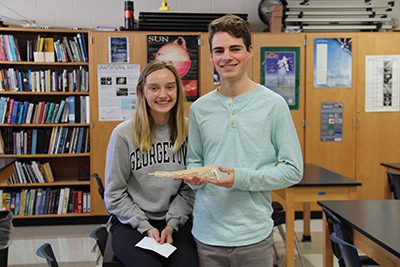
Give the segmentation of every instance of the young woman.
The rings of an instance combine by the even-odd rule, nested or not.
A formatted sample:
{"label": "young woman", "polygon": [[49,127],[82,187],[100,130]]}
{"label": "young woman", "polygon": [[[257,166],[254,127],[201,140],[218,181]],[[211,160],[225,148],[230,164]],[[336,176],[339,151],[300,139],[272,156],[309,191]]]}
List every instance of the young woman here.
{"label": "young woman", "polygon": [[[106,179],[105,202],[108,211],[114,215],[111,228],[113,249],[117,258],[127,266],[141,266],[145,267],[160,266],[197,266],[197,258],[196,247],[191,234],[191,223],[190,218],[192,211],[194,199],[194,192],[180,180],[156,177],[147,174],[157,171],[172,171],[181,170],[186,167],[186,156],[187,122],[184,116],[184,102],[185,98],[182,85],[176,68],[170,62],[162,61],[153,61],[144,68],[139,78],[137,88],[137,107],[132,119],[123,122],[114,129],[110,138],[107,151],[105,179]],[[135,247],[136,243],[145,236],[151,237],[160,243],[170,243],[178,248],[168,259],[153,252]]]}

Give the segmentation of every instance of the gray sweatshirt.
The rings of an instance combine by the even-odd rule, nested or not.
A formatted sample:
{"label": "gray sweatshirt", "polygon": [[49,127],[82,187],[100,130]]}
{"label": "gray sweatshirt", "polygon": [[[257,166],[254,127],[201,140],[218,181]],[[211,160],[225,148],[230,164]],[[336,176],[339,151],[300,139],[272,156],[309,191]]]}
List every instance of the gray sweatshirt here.
{"label": "gray sweatshirt", "polygon": [[147,174],[157,171],[173,171],[185,169],[187,148],[183,146],[173,155],[172,150],[173,145],[170,139],[170,130],[168,125],[155,125],[152,148],[147,152],[142,153],[135,145],[133,139],[133,120],[127,120],[118,125],[113,131],[108,146],[105,173],[106,186],[104,199],[107,210],[118,218],[121,223],[129,224],[143,234],[152,227],[148,220],[164,220],[177,231],[185,223],[192,212],[194,200],[194,192],[180,180],[176,181],[172,179],[152,176]]}

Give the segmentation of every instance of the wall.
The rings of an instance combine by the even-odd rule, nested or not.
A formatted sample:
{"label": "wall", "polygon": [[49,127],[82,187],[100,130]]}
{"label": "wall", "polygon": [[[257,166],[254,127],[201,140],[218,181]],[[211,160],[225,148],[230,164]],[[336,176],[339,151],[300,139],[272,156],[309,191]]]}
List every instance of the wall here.
{"label": "wall", "polygon": [[[0,0],[0,15],[18,19],[28,18],[36,21],[37,25],[58,26],[66,26],[95,27],[100,25],[118,27],[123,25],[123,0]],[[261,0],[238,0],[234,1],[230,0],[167,0],[168,4],[171,8],[171,12],[189,12],[230,13],[246,13],[249,15],[248,19],[250,23],[252,31],[261,31],[266,27],[259,18],[258,13],[258,5]],[[141,0],[135,1],[135,17],[137,18],[140,11],[154,12],[158,10],[162,1],[160,0]],[[393,17],[397,18],[400,24],[400,4],[397,2],[393,12]],[[7,7],[17,12],[17,14],[8,9]]]}
{"label": "wall", "polygon": [[[123,18],[124,0],[0,0],[0,15],[14,18],[21,19],[22,17],[7,9],[6,6],[17,12],[26,18],[35,20],[38,25],[59,26],[95,27],[101,25],[118,27],[123,25]],[[262,31],[265,27],[258,16],[258,8],[259,0],[239,0],[235,1],[225,0],[167,0],[168,4],[171,8],[170,12],[197,12],[220,13],[247,13],[250,24],[253,31]],[[135,7],[135,17],[138,17],[139,11],[156,12],[161,4],[162,0],[141,0],[139,1],[134,1]]]}

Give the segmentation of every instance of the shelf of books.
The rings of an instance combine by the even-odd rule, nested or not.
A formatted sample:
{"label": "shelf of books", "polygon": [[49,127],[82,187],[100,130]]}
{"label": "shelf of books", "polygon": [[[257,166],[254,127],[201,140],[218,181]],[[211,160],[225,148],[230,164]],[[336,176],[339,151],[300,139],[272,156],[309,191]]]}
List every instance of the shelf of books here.
{"label": "shelf of books", "polygon": [[0,183],[0,209],[13,211],[14,218],[43,218],[61,216],[91,216],[90,153],[89,71],[88,56],[88,32],[71,30],[10,28],[0,28],[0,158],[18,158],[13,164],[13,174]]}

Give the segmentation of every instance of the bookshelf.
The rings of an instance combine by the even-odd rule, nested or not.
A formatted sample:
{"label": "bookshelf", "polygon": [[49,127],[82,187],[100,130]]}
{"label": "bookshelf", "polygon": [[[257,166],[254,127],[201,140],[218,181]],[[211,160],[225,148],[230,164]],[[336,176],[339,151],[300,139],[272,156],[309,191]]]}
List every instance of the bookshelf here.
{"label": "bookshelf", "polygon": [[88,31],[82,30],[37,29],[15,28],[0,28],[0,159],[17,158],[12,167],[13,174],[11,179],[0,179],[0,208],[12,209],[15,218],[27,218],[80,217],[92,215],[91,194],[93,190],[90,180],[90,120],[89,103],[91,94],[89,87]]}

